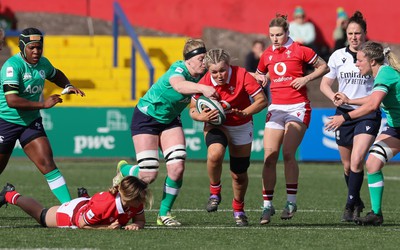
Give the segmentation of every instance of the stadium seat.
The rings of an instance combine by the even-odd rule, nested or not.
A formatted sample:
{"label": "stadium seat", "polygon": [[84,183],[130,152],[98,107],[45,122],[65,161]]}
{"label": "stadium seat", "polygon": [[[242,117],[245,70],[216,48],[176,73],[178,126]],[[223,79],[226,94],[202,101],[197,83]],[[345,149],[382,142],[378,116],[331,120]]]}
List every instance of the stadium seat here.
{"label": "stadium seat", "polygon": [[[64,102],[59,106],[134,106],[139,98],[145,94],[149,87],[149,79],[148,70],[137,52],[136,55],[136,93],[134,98],[131,97],[131,41],[129,37],[123,36],[119,38],[118,47],[118,67],[113,67],[113,36],[55,36],[47,35],[45,38],[44,56],[48,58],[55,67],[61,69],[69,78],[73,84],[81,89],[86,93],[86,97],[82,98],[74,96],[63,96]],[[170,66],[174,61],[182,59],[182,49],[187,38],[181,37],[140,37],[140,42],[149,56],[152,63],[155,69],[155,74],[154,79],[157,80]],[[12,55],[19,52],[17,37],[7,37],[7,43]],[[57,93],[62,92],[58,87],[52,84],[46,84],[44,93],[45,97]]]}

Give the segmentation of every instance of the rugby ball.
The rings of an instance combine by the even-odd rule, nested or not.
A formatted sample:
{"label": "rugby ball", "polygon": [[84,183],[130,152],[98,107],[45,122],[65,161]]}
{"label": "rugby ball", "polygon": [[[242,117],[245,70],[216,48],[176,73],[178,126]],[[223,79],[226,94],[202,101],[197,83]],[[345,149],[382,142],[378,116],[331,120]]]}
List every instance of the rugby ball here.
{"label": "rugby ball", "polygon": [[204,96],[201,96],[197,99],[196,104],[197,111],[200,112],[206,108],[213,110],[217,109],[219,111],[219,115],[217,119],[214,120],[209,122],[210,123],[214,125],[220,125],[224,123],[226,118],[225,114],[224,109],[220,103],[216,100],[210,99]]}

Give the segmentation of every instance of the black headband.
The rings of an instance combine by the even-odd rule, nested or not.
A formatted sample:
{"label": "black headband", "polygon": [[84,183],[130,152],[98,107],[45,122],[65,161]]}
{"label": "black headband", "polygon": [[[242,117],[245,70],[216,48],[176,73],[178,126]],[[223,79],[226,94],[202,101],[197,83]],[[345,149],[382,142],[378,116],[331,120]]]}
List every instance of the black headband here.
{"label": "black headband", "polygon": [[185,54],[184,55],[184,59],[187,60],[197,55],[202,54],[207,52],[206,48],[205,47],[201,47],[196,49],[195,49]]}

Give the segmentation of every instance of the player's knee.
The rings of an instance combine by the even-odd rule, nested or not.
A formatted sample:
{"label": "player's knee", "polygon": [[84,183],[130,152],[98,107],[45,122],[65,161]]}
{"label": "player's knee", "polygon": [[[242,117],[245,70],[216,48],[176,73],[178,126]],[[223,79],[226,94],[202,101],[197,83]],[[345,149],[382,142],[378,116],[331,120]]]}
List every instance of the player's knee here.
{"label": "player's knee", "polygon": [[137,154],[137,161],[139,166],[139,170],[142,174],[142,172],[147,173],[145,172],[152,173],[151,175],[157,175],[159,168],[159,160],[158,151],[156,150],[146,150]]}
{"label": "player's knee", "polygon": [[279,152],[273,152],[271,153],[266,156],[265,155],[264,163],[264,167],[266,167],[267,168],[276,166],[279,156]]}
{"label": "player's knee", "polygon": [[228,140],[224,132],[219,129],[214,128],[207,132],[207,133],[205,137],[206,146],[209,147],[211,144],[216,143],[222,144],[225,148],[226,148],[228,144]]}
{"label": "player's knee", "polygon": [[168,170],[168,176],[173,179],[178,180],[182,179],[183,177],[184,172],[185,168],[185,166],[182,161],[181,164],[176,164],[168,166],[167,172]]}
{"label": "player's knee", "polygon": [[222,165],[224,159],[225,153],[225,148],[221,149],[222,148],[217,148],[213,146],[214,147],[208,148],[207,157],[207,161],[213,165]]}
{"label": "player's knee", "polygon": [[139,173],[139,177],[140,179],[148,184],[150,184],[152,183],[156,180],[158,175],[158,171],[154,172],[141,172]]}
{"label": "player's knee", "polygon": [[393,153],[391,149],[387,144],[382,141],[377,141],[370,147],[369,151],[370,155],[372,155],[384,163],[388,162],[389,160],[393,158]]}
{"label": "player's knee", "polygon": [[163,152],[165,160],[167,165],[185,161],[186,157],[186,150],[185,145],[179,144],[181,145],[176,145],[171,147],[167,149]]}
{"label": "player's knee", "polygon": [[238,174],[246,173],[250,165],[250,157],[235,157],[231,156],[230,159],[230,169],[233,173]]}
{"label": "player's knee", "polygon": [[291,150],[287,150],[283,149],[282,152],[283,159],[284,161],[289,163],[290,162],[296,161],[295,155],[296,153]]}

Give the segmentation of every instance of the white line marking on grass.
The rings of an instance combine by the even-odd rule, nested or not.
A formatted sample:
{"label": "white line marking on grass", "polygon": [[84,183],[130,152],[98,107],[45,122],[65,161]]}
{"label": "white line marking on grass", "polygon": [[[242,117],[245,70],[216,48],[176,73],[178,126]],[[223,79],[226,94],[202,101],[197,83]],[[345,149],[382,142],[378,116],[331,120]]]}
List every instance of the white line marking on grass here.
{"label": "white line marking on grass", "polygon": [[[299,212],[307,212],[311,213],[316,212],[320,213],[323,212],[327,212],[331,213],[342,212],[342,210],[296,210]],[[181,212],[206,212],[206,210],[204,209],[172,209],[172,211]],[[263,210],[261,209],[245,209],[246,212],[260,212]],[[232,209],[218,209],[218,212],[232,212]],[[153,212],[157,212],[160,210],[156,209],[152,209],[150,210],[145,210],[148,211]]]}
{"label": "white line marking on grass", "polygon": [[[299,210],[298,208],[297,212],[312,213],[341,213],[344,211],[342,210],[333,209],[331,210],[315,210],[317,209],[311,210],[313,209],[308,210],[304,209],[305,210]],[[204,209],[172,209],[172,212],[202,212],[206,213],[206,210]],[[262,212],[262,209],[245,209],[246,212]],[[218,212],[232,212],[232,209],[218,209]],[[398,213],[398,211],[385,211],[385,214],[391,214]],[[150,209],[152,210],[147,210],[145,211],[152,212],[157,212],[160,210],[156,209]]]}
{"label": "white line marking on grass", "polygon": [[173,229],[177,230],[182,229],[203,229],[205,230],[224,229],[249,230],[314,230],[312,231],[319,230],[359,230],[359,228],[357,227],[308,227],[298,226],[286,227],[270,225],[268,226],[245,227],[231,226],[181,226],[177,227],[155,226],[145,226],[145,229]]}
{"label": "white line marking on grass", "polygon": [[390,176],[384,176],[384,180],[390,180],[399,181],[400,179],[400,177]]}

